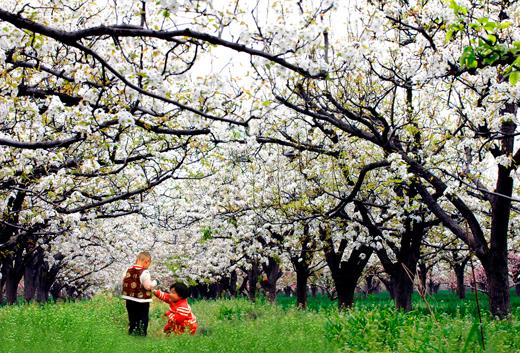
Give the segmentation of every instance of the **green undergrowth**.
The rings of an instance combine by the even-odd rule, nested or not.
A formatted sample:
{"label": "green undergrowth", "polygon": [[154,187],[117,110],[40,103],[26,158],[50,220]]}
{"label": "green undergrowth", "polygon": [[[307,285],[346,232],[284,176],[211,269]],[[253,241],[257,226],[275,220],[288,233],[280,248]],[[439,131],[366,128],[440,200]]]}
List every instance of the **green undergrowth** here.
{"label": "green undergrowth", "polygon": [[192,301],[192,308],[199,321],[199,332],[194,336],[185,335],[165,337],[161,331],[165,321],[163,314],[167,307],[164,303],[154,302],[151,308],[148,338],[130,337],[126,334],[127,317],[124,301],[104,294],[86,301],[39,304],[24,304],[0,307],[0,352],[141,352],[299,352],[447,352],[520,352],[520,297],[512,295],[512,316],[507,320],[492,320],[487,313],[487,304],[485,298],[479,298],[482,306],[483,325],[479,324],[475,300],[469,295],[463,302],[450,293],[441,293],[427,298],[427,302],[418,296],[414,296],[414,310],[406,312],[396,310],[387,294],[381,294],[357,297],[353,309],[338,313],[336,302],[322,296],[310,297],[307,310],[296,310],[294,297],[279,297],[276,305],[270,305],[261,298],[254,304],[245,299],[229,299]]}
{"label": "green undergrowth", "polygon": [[435,352],[449,353],[458,352],[520,352],[520,310],[515,308],[510,319],[506,320],[490,320],[488,315],[484,315],[482,326],[476,317],[468,310],[461,310],[457,312],[442,312],[434,307],[430,314],[426,314],[420,310],[415,310],[410,312],[398,311],[389,304],[369,307],[355,307],[344,314],[333,314],[329,316],[326,326],[326,334],[329,339],[338,343],[343,352],[406,352],[410,353]]}

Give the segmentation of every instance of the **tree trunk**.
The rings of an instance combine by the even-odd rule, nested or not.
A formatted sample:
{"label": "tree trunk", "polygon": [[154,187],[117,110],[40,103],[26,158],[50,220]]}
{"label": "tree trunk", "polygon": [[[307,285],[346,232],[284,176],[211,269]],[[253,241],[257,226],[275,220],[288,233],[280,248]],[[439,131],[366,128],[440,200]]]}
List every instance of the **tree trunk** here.
{"label": "tree trunk", "polygon": [[39,276],[43,266],[43,257],[39,251],[34,251],[34,247],[31,255],[27,255],[28,259],[26,261],[24,271],[24,296],[25,300],[29,302],[33,300],[35,297],[40,280]]}
{"label": "tree trunk", "polygon": [[457,294],[460,299],[464,299],[465,297],[466,290],[464,282],[464,276],[465,264],[455,264],[454,266],[454,270],[456,277],[456,290]]}
{"label": "tree trunk", "polygon": [[304,225],[304,235],[301,239],[301,247],[299,255],[291,257],[291,262],[296,273],[297,278],[296,285],[296,293],[297,303],[296,301],[297,308],[304,309],[307,307],[307,291],[308,279],[311,275],[311,271],[310,267],[312,263],[317,245],[316,240],[309,233],[309,225]]}
{"label": "tree trunk", "polygon": [[26,267],[25,269],[23,279],[24,277],[24,297],[27,302],[29,302],[33,300],[36,292],[37,283],[37,275],[34,270],[34,269],[30,267]]}
{"label": "tree trunk", "polygon": [[367,288],[366,289],[367,294],[371,294],[379,292],[379,282],[377,282],[376,277],[373,275],[367,275],[365,278]]}
{"label": "tree trunk", "polygon": [[10,304],[15,304],[17,300],[17,291],[19,282],[13,275],[6,280],[5,290],[6,288],[6,295],[7,303]]}
{"label": "tree trunk", "polygon": [[427,274],[428,270],[426,266],[427,265],[422,262],[420,262],[417,267],[419,269],[418,273],[420,281],[420,286],[419,291],[420,289],[422,295],[426,295],[428,291],[427,288]]}
{"label": "tree trunk", "polygon": [[5,283],[6,299],[8,304],[12,304],[16,303],[17,299],[17,294],[19,284],[23,276],[24,271],[23,266],[23,260],[21,250],[17,250],[14,256],[14,260],[9,260],[8,262],[4,262],[3,266],[5,266],[6,278]]}
{"label": "tree trunk", "polygon": [[190,297],[194,299],[199,299],[200,297],[200,295],[197,284],[196,285],[190,286]]}
{"label": "tree trunk", "polygon": [[[397,309],[403,309],[404,311],[408,311],[412,310],[412,305],[413,283],[414,274],[410,274],[409,271],[402,266],[397,265],[396,268],[395,274],[392,275],[392,280],[393,284],[392,286],[394,293],[393,297]],[[409,270],[415,272],[415,267]]]}
{"label": "tree trunk", "polygon": [[266,288],[267,288],[267,295],[268,301],[272,304],[274,304],[276,301],[276,292],[277,294],[276,287],[276,283],[272,284],[268,284]]}
{"label": "tree trunk", "polygon": [[238,290],[238,294],[243,295],[247,295],[247,291],[248,277],[248,272],[246,272],[246,276],[243,279],[242,283],[239,288]]}
{"label": "tree trunk", "polygon": [[397,308],[407,311],[412,310],[412,297],[417,266],[420,256],[420,250],[421,244],[425,231],[425,226],[424,222],[412,223],[409,217],[405,222],[405,229],[407,229],[401,240],[399,253],[397,257],[398,261],[395,265],[392,278],[394,294],[394,300]]}
{"label": "tree trunk", "polygon": [[[24,239],[19,238],[13,246],[5,248],[0,252],[1,270],[2,278],[0,281],[0,301],[1,303],[3,289],[5,285],[6,299],[9,304],[15,303],[17,299],[17,289],[23,275],[23,268],[21,268],[23,263],[23,250],[26,245]],[[18,223],[20,213],[26,195],[25,191],[18,191],[15,195],[8,198],[6,210],[7,219],[3,219],[7,223],[0,225],[0,244],[4,244],[8,242],[11,236],[15,235],[18,231],[16,227],[12,226]]]}
{"label": "tree trunk", "polygon": [[270,303],[275,303],[276,300],[277,284],[278,279],[281,277],[282,273],[279,265],[275,258],[270,257],[268,260],[268,263],[263,265],[263,268],[266,275],[266,279],[263,284],[263,285],[267,292],[267,298]]}
{"label": "tree trunk", "polygon": [[[389,285],[385,283],[389,289],[397,308],[407,311],[412,309],[412,298],[414,280],[417,266],[420,256],[420,250],[421,244],[427,225],[425,221],[416,221],[412,219],[412,215],[408,215],[404,222],[405,231],[401,236],[399,247],[394,250],[397,261],[395,262],[391,259],[384,247],[378,249],[377,254],[385,271],[390,277]],[[368,211],[362,203],[357,202],[356,205],[360,211],[363,218],[364,224],[369,230],[370,234],[375,238],[377,236],[383,237],[380,229],[374,224],[368,215]],[[411,198],[416,196],[416,187],[414,183],[409,190],[406,190],[406,194]],[[424,212],[420,210],[416,210],[414,215],[423,217]]]}
{"label": "tree trunk", "polygon": [[48,301],[49,297],[49,293],[50,287],[53,281],[49,276],[48,270],[47,272],[45,268],[42,268],[39,272],[38,280],[38,284],[36,292],[36,300],[40,303],[44,303]]}
{"label": "tree trunk", "polygon": [[219,287],[220,287],[218,283],[210,283],[208,287],[208,295],[209,299],[216,299],[219,295]]}
{"label": "tree trunk", "polygon": [[[63,289],[62,285],[55,281],[51,287],[49,291],[53,301],[55,302],[61,297],[62,289]],[[190,294],[191,292],[191,287],[190,289]]]}
{"label": "tree trunk", "polygon": [[235,270],[233,270],[230,275],[229,288],[230,296],[234,298],[236,298],[237,294],[237,274]]}
{"label": "tree trunk", "polygon": [[[340,311],[352,306],[355,289],[365,267],[373,251],[370,247],[363,245],[358,248],[354,248],[350,254],[348,260],[342,261],[343,255],[347,246],[347,242],[344,238],[340,243],[336,252],[330,233],[330,229],[320,227],[320,237],[324,243],[324,253],[326,261],[331,273],[336,289],[338,300],[338,307]],[[366,216],[366,209],[363,205],[356,203],[361,210],[363,215]]]}
{"label": "tree trunk", "polygon": [[510,299],[508,275],[507,264],[507,256],[490,256],[488,259],[482,262],[487,279],[487,287],[491,314],[496,317],[502,319],[507,317],[510,312]]}
{"label": "tree trunk", "polygon": [[297,307],[301,309],[305,309],[307,305],[307,286],[309,275],[308,271],[306,269],[304,270],[297,270],[296,273],[297,280],[296,281],[296,291]]}
{"label": "tree trunk", "polygon": [[[38,275],[37,280],[36,296],[36,300],[41,303],[47,302],[49,298],[50,289],[56,280],[57,275],[61,266],[61,262],[57,261],[51,268],[44,260],[44,252],[40,250],[41,251],[37,251],[35,256],[38,258],[37,265],[38,266],[36,270]],[[55,259],[58,260],[58,259],[55,255]]]}
{"label": "tree trunk", "polygon": [[256,301],[257,287],[257,283],[259,274],[259,270],[258,265],[255,261],[252,265],[252,267],[248,272],[248,297],[250,301],[254,302]]}
{"label": "tree trunk", "polygon": [[23,275],[23,271],[16,266],[15,268],[8,269],[8,273],[5,286],[6,290],[6,298],[8,304],[16,304],[17,298],[18,286],[21,280]]}
{"label": "tree trunk", "polygon": [[379,279],[383,284],[389,294],[391,299],[394,300],[395,300],[394,295],[393,284],[391,280],[382,277],[378,277]]}
{"label": "tree trunk", "polygon": [[200,284],[199,285],[199,290],[201,294],[202,298],[207,299],[208,299],[208,285],[206,283],[202,283]]}
{"label": "tree trunk", "polygon": [[316,284],[311,284],[311,295],[314,299],[317,295],[318,288]]}
{"label": "tree trunk", "polygon": [[0,304],[2,304],[4,300],[4,290],[6,283],[8,271],[7,270],[7,262],[6,260],[4,264],[4,259],[0,264],[1,268],[0,269],[1,278],[0,279]]}
{"label": "tree trunk", "polygon": [[428,285],[429,293],[434,294],[438,293],[440,287],[440,283],[437,283],[431,280],[430,280]]}
{"label": "tree trunk", "polygon": [[[491,218],[491,231],[489,251],[486,258],[481,258],[482,264],[486,273],[489,298],[489,302],[491,314],[499,318],[506,318],[510,311],[510,299],[508,275],[508,245],[507,243],[511,209],[511,199],[506,197],[493,196],[491,200],[492,217]],[[511,167],[506,167],[499,164],[497,180],[495,191],[498,195],[504,195],[511,196],[513,191],[513,179],[511,176]],[[504,121],[501,127],[501,131],[506,138],[502,139],[501,144],[502,145],[501,152],[508,156],[513,156],[514,136],[516,128],[516,124],[511,121]],[[516,113],[516,106],[512,104],[508,104],[504,110],[504,112]]]}
{"label": "tree trunk", "polygon": [[[333,267],[336,262],[332,261],[328,262],[334,282],[338,299],[338,306],[339,310],[343,310],[352,307],[354,298],[355,290],[364,269],[372,253],[372,249],[362,245],[359,249],[352,250],[347,261],[343,261],[339,262],[339,266]],[[362,259],[361,256],[365,256]]]}
{"label": "tree trunk", "polygon": [[390,277],[390,281],[387,285],[395,304],[396,308],[408,311],[412,310],[412,297],[416,272],[417,264],[420,252],[420,244],[422,237],[424,228],[418,224],[414,231],[407,232],[402,236],[400,249],[398,255],[398,262],[392,263],[386,254],[383,250],[378,250],[378,255],[386,271]]}
{"label": "tree trunk", "polygon": [[352,307],[354,298],[355,290],[357,283],[355,279],[352,278],[348,279],[344,278],[340,283],[336,284],[338,301],[338,306],[339,310],[344,310],[348,308]]}
{"label": "tree trunk", "polygon": [[410,231],[403,234],[401,241],[401,246],[397,255],[398,260],[396,263],[392,263],[383,249],[377,252],[385,270],[390,277],[389,283],[382,282],[387,286],[394,301],[396,308],[408,311],[412,310],[412,296],[417,264],[420,252],[420,245],[424,229],[421,225],[417,225],[414,231]]}

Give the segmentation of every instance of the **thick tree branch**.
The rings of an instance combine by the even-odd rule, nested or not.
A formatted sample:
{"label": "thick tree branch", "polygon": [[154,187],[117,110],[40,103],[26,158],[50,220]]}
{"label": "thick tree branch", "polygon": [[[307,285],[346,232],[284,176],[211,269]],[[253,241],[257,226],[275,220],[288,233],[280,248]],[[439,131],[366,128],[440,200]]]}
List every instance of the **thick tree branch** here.
{"label": "thick tree branch", "polygon": [[481,256],[485,255],[488,250],[487,242],[481,233],[474,234],[473,232],[466,231],[462,226],[449,215],[443,209],[422,184],[418,183],[416,187],[423,200],[432,212],[441,220],[443,224],[453,232],[457,237],[470,246],[471,249]]}
{"label": "thick tree branch", "polygon": [[365,178],[369,171],[382,167],[390,165],[389,161],[378,161],[380,162],[375,162],[367,165],[362,168],[358,176],[356,183],[350,193],[346,198],[342,199],[340,203],[333,209],[327,213],[329,217],[334,217],[339,215],[343,210],[346,205],[353,201],[355,197],[361,188]]}
{"label": "thick tree branch", "polygon": [[289,108],[297,112],[311,117],[319,120],[327,122],[349,134],[353,136],[358,137],[376,143],[377,140],[376,137],[361,130],[355,127],[351,124],[348,124],[328,114],[323,114],[316,113],[306,109],[304,109],[290,102],[286,99],[280,96],[275,96],[277,100]]}
{"label": "thick tree branch", "polygon": [[81,134],[76,134],[75,136],[68,138],[60,140],[49,141],[29,142],[21,142],[6,138],[0,138],[0,145],[23,149],[44,149],[59,148],[67,147],[77,142],[85,140],[85,135]]}
{"label": "thick tree branch", "polygon": [[200,32],[194,31],[188,28],[174,31],[159,31],[142,28],[143,27],[124,25],[100,26],[69,32],[46,26],[22,17],[19,15],[0,9],[0,19],[8,22],[19,28],[42,34],[57,40],[65,44],[74,46],[79,41],[86,38],[107,36],[114,37],[144,37],[155,38],[168,41],[179,41],[175,38],[189,38],[201,40],[205,42],[225,47],[238,52],[243,52],[258,57],[262,57],[268,60],[300,74],[306,77],[321,78],[325,78],[325,73],[320,73],[316,75],[312,75],[309,71],[288,62],[277,55],[270,54],[263,51],[251,48],[239,43],[228,41],[212,35]]}

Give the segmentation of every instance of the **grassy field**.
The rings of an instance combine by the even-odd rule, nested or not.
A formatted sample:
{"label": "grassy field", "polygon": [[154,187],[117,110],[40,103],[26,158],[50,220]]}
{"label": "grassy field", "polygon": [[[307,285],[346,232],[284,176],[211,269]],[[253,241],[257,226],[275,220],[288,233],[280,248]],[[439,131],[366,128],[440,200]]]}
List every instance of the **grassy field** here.
{"label": "grassy field", "polygon": [[[428,298],[427,304],[418,297],[414,298],[414,311],[407,313],[396,311],[387,295],[381,294],[358,299],[353,309],[338,315],[335,303],[323,297],[310,298],[308,311],[294,310],[294,298],[280,297],[276,306],[267,304],[261,299],[255,304],[243,299],[192,302],[192,307],[200,324],[200,332],[195,336],[163,336],[161,331],[165,321],[163,314],[167,307],[162,303],[154,302],[151,308],[149,334],[147,338],[128,337],[126,333],[127,318],[123,300],[104,295],[87,301],[40,305],[32,304],[0,307],[0,352],[126,352],[198,352],[407,352],[496,352],[513,353],[520,352],[520,298],[512,296],[513,315],[509,320],[492,321],[483,309],[483,325],[484,340],[482,344],[475,303],[472,297],[462,302],[450,293],[442,293]],[[485,298],[481,298],[483,308],[487,308]]]}

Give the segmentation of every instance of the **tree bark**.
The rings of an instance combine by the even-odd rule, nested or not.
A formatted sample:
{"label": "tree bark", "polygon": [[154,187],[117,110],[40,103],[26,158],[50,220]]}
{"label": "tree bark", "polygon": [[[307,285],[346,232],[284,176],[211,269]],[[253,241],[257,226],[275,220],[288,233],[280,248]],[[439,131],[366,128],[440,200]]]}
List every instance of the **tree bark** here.
{"label": "tree bark", "polygon": [[[393,262],[388,255],[384,247],[380,248],[376,252],[385,271],[390,277],[389,283],[384,282],[389,290],[397,308],[407,311],[412,310],[412,300],[413,286],[416,273],[417,264],[420,257],[420,249],[422,240],[427,227],[427,223],[423,221],[412,221],[411,217],[406,217],[404,225],[405,230],[401,237],[399,247],[394,249],[397,261]],[[381,230],[374,224],[368,214],[368,210],[361,202],[355,204],[360,211],[363,218],[364,224],[369,230],[370,234],[374,237],[378,236],[383,237]],[[406,191],[408,196],[415,197],[415,186],[411,185],[411,190]],[[417,212],[420,217],[422,212]]]}
{"label": "tree bark", "polygon": [[50,273],[44,268],[42,268],[39,272],[38,280],[38,284],[36,292],[36,300],[40,303],[44,303],[48,301],[49,297],[49,293],[51,285],[52,285],[53,279]]}
{"label": "tree bark", "polygon": [[315,238],[309,234],[309,229],[308,225],[305,225],[303,235],[301,239],[301,248],[299,254],[291,257],[291,262],[296,273],[297,278],[296,283],[296,306],[300,309],[305,309],[307,306],[307,301],[308,297],[307,295],[308,279],[311,274],[311,269],[310,267],[312,263],[317,245]]}
{"label": "tree bark", "polygon": [[25,269],[23,279],[24,277],[24,297],[27,302],[29,302],[33,300],[35,296],[36,292],[37,282],[37,274],[32,266],[26,266]]}
{"label": "tree bark", "polygon": [[510,311],[510,299],[508,275],[507,264],[507,256],[501,257],[503,256],[491,256],[483,261],[481,260],[487,279],[487,288],[489,300],[490,310],[493,316],[502,319],[507,317]]}
{"label": "tree bark", "polygon": [[[404,264],[396,264],[394,273],[390,276],[393,283],[392,287],[394,292],[393,298],[397,309],[403,309],[404,311],[408,311],[412,310],[412,305],[413,283],[414,274],[410,274],[411,271],[415,272],[415,267],[411,264],[409,264],[409,267]],[[413,270],[409,270],[412,266]]]}
{"label": "tree bark", "polygon": [[242,283],[239,288],[238,290],[238,294],[243,296],[247,296],[248,275],[248,273],[247,271],[243,271],[245,272],[245,276],[242,281]]}
{"label": "tree bark", "polygon": [[465,298],[466,290],[464,282],[464,281],[464,280],[465,263],[460,264],[455,264],[454,267],[453,266],[456,278],[456,290],[457,294],[460,299],[464,299]]}
{"label": "tree bark", "polygon": [[5,267],[6,278],[5,281],[5,285],[6,299],[8,304],[12,304],[16,303],[17,299],[17,293],[19,284],[22,279],[24,271],[22,250],[17,248],[11,258],[3,262],[3,271]]}
{"label": "tree bark", "polygon": [[440,283],[437,283],[431,280],[430,280],[428,285],[429,293],[434,294],[438,293],[440,287]]}
{"label": "tree bark", "polygon": [[379,282],[377,282],[376,277],[377,276],[371,275],[367,275],[365,278],[366,283],[367,287],[366,290],[367,294],[371,294],[378,293],[379,291]]}
{"label": "tree bark", "polygon": [[36,261],[34,262],[37,267],[35,271],[37,275],[36,299],[38,302],[43,303],[48,301],[51,287],[55,283],[57,275],[62,265],[63,254],[59,253],[54,256],[55,262],[51,268],[44,260],[44,250],[38,249],[35,253]]}
{"label": "tree bark", "polygon": [[15,304],[17,301],[17,293],[18,285],[20,282],[22,276],[20,275],[19,277],[15,275],[11,274],[11,275],[6,281],[5,289],[6,291],[6,299],[8,304]]}
{"label": "tree bark", "polygon": [[208,287],[208,295],[209,299],[216,299],[219,297],[220,289],[220,284],[218,283],[210,283]]}
{"label": "tree bark", "polygon": [[353,276],[348,276],[348,279],[344,277],[342,281],[338,282],[336,286],[337,290],[338,302],[338,307],[340,310],[344,310],[348,308],[352,307],[354,299],[355,290],[360,276],[356,277],[355,273]]}
{"label": "tree bark", "polygon": [[250,301],[254,302],[256,301],[257,289],[257,283],[259,274],[259,270],[257,262],[253,262],[251,269],[247,272],[248,282],[247,290],[248,292],[248,297]]}
{"label": "tree bark", "polygon": [[16,264],[15,262],[15,266],[10,265],[7,269],[7,276],[5,284],[6,295],[6,299],[8,304],[14,304],[17,302],[18,286],[22,278],[23,274],[23,269],[21,268],[21,264]]}
{"label": "tree bark", "polygon": [[281,273],[280,267],[276,259],[269,256],[268,263],[263,265],[263,269],[267,277],[263,284],[267,292],[267,298],[270,303],[275,303],[276,300],[277,284],[278,279],[282,276],[282,271]]}
{"label": "tree bark", "polygon": [[[12,245],[0,251],[0,263],[2,267],[1,271],[2,275],[2,280],[0,283],[0,294],[5,286],[6,299],[8,304],[12,304],[16,302],[17,298],[17,289],[23,275],[23,249],[25,246],[25,241],[19,237],[13,247]],[[15,195],[10,197],[7,202],[6,215],[7,213],[6,225],[0,225],[0,245],[6,244],[18,231],[15,227],[9,224],[17,224],[19,219],[19,214],[22,208],[26,195],[25,191],[18,191]]]}
{"label": "tree bark", "polygon": [[386,278],[379,276],[378,278],[383,284],[389,294],[391,299],[394,300],[395,300],[394,295],[393,285],[392,281],[388,278]]}
{"label": "tree bark", "polygon": [[230,295],[232,298],[236,298],[237,296],[237,274],[235,270],[233,270],[230,275],[229,288]]}
{"label": "tree bark", "polygon": [[312,284],[310,290],[311,288],[311,295],[314,299],[317,295],[318,287],[314,284]]}
{"label": "tree bark", "polygon": [[400,247],[396,255],[398,261],[393,263],[387,255],[386,250],[382,249],[377,251],[378,256],[385,270],[390,277],[390,288],[392,297],[397,308],[407,311],[412,310],[412,297],[417,265],[420,255],[420,249],[421,243],[425,230],[425,226],[423,222],[413,223],[406,219],[405,233],[401,236]]}
{"label": "tree bark", "polygon": [[297,276],[296,285],[296,304],[299,309],[305,309],[307,306],[307,288],[308,280],[309,276],[308,271],[302,270],[298,271],[296,271],[296,278]]}
{"label": "tree bark", "polygon": [[1,275],[0,282],[0,304],[2,304],[4,300],[4,290],[6,282],[7,276],[7,270],[6,266],[2,263],[0,263],[0,271]]}
{"label": "tree bark", "polygon": [[427,274],[428,270],[426,265],[422,262],[420,262],[417,266],[419,270],[418,273],[420,281],[420,291],[423,291],[422,295],[426,295],[428,291],[427,282]]}
{"label": "tree bark", "polygon": [[[483,196],[491,203],[491,226],[489,242],[485,239],[482,227],[473,211],[459,198],[455,195],[448,195],[448,197],[464,219],[464,224],[448,215],[424,188],[420,190],[421,196],[431,209],[455,235],[467,244],[480,260],[487,277],[487,288],[489,292],[489,305],[491,314],[498,318],[507,318],[511,310],[509,294],[507,254],[508,250],[507,245],[511,208],[511,199],[513,188],[513,181],[511,174],[517,167],[520,162],[520,153],[513,154],[514,140],[516,125],[513,121],[506,120],[501,123],[499,146],[490,147],[490,151],[495,158],[502,156],[513,157],[513,162],[509,166],[497,164],[498,169],[496,186],[493,194],[483,193]],[[424,178],[432,183],[438,192],[443,192],[447,186],[430,173],[426,172],[419,167],[416,171]],[[516,115],[517,109],[515,104],[507,103],[501,113],[510,113]]]}
{"label": "tree bark", "polygon": [[[491,207],[492,211],[490,244],[488,254],[479,257],[484,268],[487,278],[490,310],[493,315],[499,318],[506,318],[510,312],[510,298],[508,274],[508,246],[507,242],[511,209],[511,199],[506,197],[500,197],[499,195],[504,195],[511,196],[513,191],[513,180],[511,176],[511,167],[506,167],[502,165],[498,165],[498,174],[496,187],[495,191],[497,195],[491,198]],[[507,155],[513,155],[514,133],[517,125],[510,121],[502,122],[501,132],[507,137],[501,140],[502,147],[501,152]],[[505,111],[516,113],[516,107],[509,104]]]}
{"label": "tree bark", "polygon": [[336,289],[338,300],[338,306],[339,310],[343,310],[352,306],[354,297],[355,289],[365,267],[373,251],[370,247],[363,245],[358,248],[354,248],[350,254],[348,260],[342,262],[343,254],[347,245],[346,240],[342,240],[337,251],[335,251],[330,232],[331,229],[320,227],[320,236],[324,244],[324,253],[326,261],[331,273]]}

